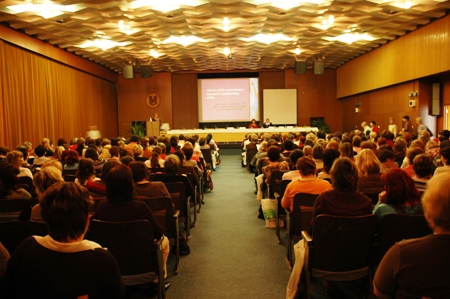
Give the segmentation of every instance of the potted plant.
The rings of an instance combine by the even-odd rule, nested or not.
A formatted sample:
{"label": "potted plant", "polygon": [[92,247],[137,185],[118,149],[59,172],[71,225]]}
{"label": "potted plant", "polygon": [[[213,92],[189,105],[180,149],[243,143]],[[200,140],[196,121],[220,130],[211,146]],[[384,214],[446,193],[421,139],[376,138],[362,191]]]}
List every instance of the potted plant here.
{"label": "potted plant", "polygon": [[125,124],[128,128],[125,132],[125,134],[130,135],[136,135],[140,137],[140,138],[145,137],[146,133],[146,126],[145,122],[134,121],[134,122],[129,123]]}
{"label": "potted plant", "polygon": [[330,128],[328,124],[327,124],[323,118],[317,118],[319,119],[315,119],[311,120],[311,127],[317,127],[319,131],[322,131],[326,133],[330,133]]}

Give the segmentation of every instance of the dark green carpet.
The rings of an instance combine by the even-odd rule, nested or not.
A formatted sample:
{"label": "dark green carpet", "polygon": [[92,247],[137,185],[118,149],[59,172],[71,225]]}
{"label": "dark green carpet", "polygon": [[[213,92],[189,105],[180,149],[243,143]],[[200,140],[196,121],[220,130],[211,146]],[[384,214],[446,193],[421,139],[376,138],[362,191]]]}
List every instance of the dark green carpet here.
{"label": "dark green carpet", "polygon": [[[181,258],[181,269],[178,275],[173,275],[173,262],[168,269],[171,286],[167,293],[169,298],[197,299],[208,298],[284,298],[286,287],[290,273],[285,261],[285,245],[279,245],[276,240],[274,229],[267,229],[263,220],[257,218],[259,204],[254,193],[254,176],[241,167],[240,156],[236,154],[228,155],[224,152],[221,157],[222,162],[217,171],[213,173],[214,191],[205,195],[205,203],[197,219],[197,226],[191,230],[192,237],[189,243],[191,248],[191,254]],[[284,239],[285,230],[281,230]],[[172,254],[168,261],[173,261]]]}

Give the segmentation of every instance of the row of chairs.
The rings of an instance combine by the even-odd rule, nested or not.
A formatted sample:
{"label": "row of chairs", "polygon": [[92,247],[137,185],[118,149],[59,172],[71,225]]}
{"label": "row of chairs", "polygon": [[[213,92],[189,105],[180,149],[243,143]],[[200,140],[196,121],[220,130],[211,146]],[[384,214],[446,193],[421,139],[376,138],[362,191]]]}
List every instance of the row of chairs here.
{"label": "row of chairs", "polygon": [[[280,233],[279,220],[286,220],[286,259],[290,270],[294,265],[294,258],[293,253],[294,245],[304,238],[306,252],[304,268],[305,285],[306,295],[310,297],[310,277],[315,277],[333,281],[347,281],[365,277],[369,280],[368,291],[370,292],[372,273],[390,247],[400,240],[423,237],[432,233],[424,217],[420,215],[413,215],[391,214],[386,215],[379,221],[375,215],[371,215],[356,217],[342,217],[326,215],[320,215],[314,219],[314,229],[311,234],[313,209],[317,194],[297,193],[294,198],[294,207],[292,211],[283,209],[280,203],[287,185],[292,181],[282,179],[283,171],[273,171],[267,194],[278,201],[278,207],[276,215],[276,236],[278,243],[282,244]],[[372,201],[374,206],[378,200],[378,194],[366,194]]]}

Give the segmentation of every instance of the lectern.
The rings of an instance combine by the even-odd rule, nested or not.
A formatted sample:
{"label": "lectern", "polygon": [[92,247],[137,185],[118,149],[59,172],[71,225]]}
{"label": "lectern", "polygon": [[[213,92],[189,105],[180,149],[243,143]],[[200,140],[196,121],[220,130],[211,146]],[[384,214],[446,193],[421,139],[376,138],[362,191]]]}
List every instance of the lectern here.
{"label": "lectern", "polygon": [[147,121],[146,124],[146,132],[147,136],[157,136],[157,138],[160,134],[160,121]]}

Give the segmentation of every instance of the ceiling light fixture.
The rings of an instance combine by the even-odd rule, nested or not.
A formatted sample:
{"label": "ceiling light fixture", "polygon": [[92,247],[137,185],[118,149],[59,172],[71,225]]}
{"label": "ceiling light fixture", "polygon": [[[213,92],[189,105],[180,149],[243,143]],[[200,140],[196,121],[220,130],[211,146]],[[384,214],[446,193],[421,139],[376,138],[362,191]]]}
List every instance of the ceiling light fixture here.
{"label": "ceiling light fixture", "polygon": [[122,20],[118,22],[118,26],[120,31],[123,32],[128,35],[132,34],[133,32],[131,28],[131,26],[127,25],[125,25],[124,20],[123,22]]}
{"label": "ceiling light fixture", "polygon": [[258,34],[249,38],[243,38],[242,40],[249,42],[250,41],[256,41],[261,43],[270,44],[274,42],[281,41],[290,41],[293,39],[285,35],[279,33],[277,34]]}
{"label": "ceiling light fixture", "polygon": [[164,44],[170,43],[174,43],[185,46],[186,47],[197,42],[204,42],[207,40],[190,35],[192,36],[172,36],[161,42]]}
{"label": "ceiling light fixture", "polygon": [[230,47],[225,47],[223,53],[224,55],[229,56],[227,55],[231,54],[231,50]]}
{"label": "ceiling light fixture", "polygon": [[125,46],[129,44],[131,44],[131,42],[116,42],[111,40],[106,37],[102,37],[104,38],[98,38],[94,40],[89,40],[78,46],[78,47],[82,48],[95,47],[102,49],[104,51],[117,46]]}
{"label": "ceiling light fixture", "polygon": [[345,33],[341,35],[334,37],[324,37],[325,40],[334,41],[338,41],[343,42],[348,44],[352,44],[353,42],[363,40],[368,41],[372,41],[376,39],[370,35],[366,33],[361,34],[359,33]]}
{"label": "ceiling light fixture", "polygon": [[295,54],[298,55],[301,53],[301,50],[298,46],[295,50]]}
{"label": "ceiling light fixture", "polygon": [[326,30],[331,27],[334,23],[334,16],[332,15],[330,15],[327,20],[322,21],[322,26],[320,27],[324,30]]}
{"label": "ceiling light fixture", "polygon": [[154,10],[160,11],[165,13],[179,9],[183,6],[190,6],[195,7],[203,4],[209,2],[205,0],[168,0],[164,1],[154,0],[137,0],[132,3],[131,8],[138,8],[146,6]]}
{"label": "ceiling light fixture", "polygon": [[245,0],[243,1],[254,5],[262,5],[267,4],[271,6],[279,8],[285,10],[289,10],[293,8],[301,6],[303,2],[306,2],[320,5],[328,1],[326,0],[279,0],[275,1],[265,0]]}
{"label": "ceiling light fixture", "polygon": [[49,1],[46,1],[42,3],[34,3],[30,2],[25,4],[21,4],[17,5],[7,6],[9,10],[13,11],[14,14],[18,14],[24,12],[32,12],[47,19],[55,17],[65,13],[63,12],[74,12],[78,10],[72,5],[64,5],[54,4]]}
{"label": "ceiling light fixture", "polygon": [[229,26],[230,24],[229,19],[228,17],[224,17],[223,22],[223,30],[226,32],[228,32],[230,28]]}
{"label": "ceiling light fixture", "polygon": [[157,58],[163,55],[161,54],[157,51],[153,49],[151,49],[149,53],[149,55],[153,57],[153,58]]}

